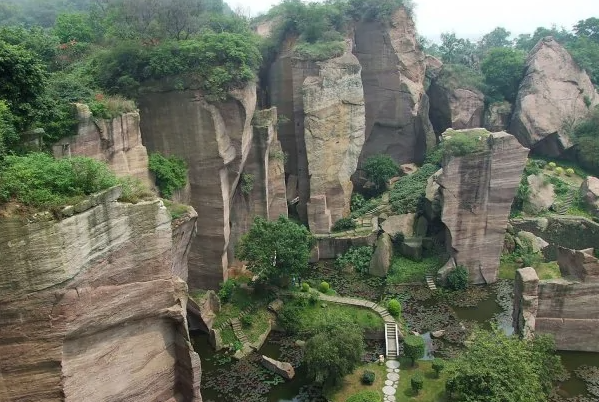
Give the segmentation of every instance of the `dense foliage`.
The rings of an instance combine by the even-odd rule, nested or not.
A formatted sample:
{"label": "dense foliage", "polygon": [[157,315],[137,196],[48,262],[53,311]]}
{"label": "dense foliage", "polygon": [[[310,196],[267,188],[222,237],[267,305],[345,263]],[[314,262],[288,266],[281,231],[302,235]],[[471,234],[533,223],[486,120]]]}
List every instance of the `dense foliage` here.
{"label": "dense foliage", "polygon": [[448,136],[444,138],[440,145],[445,156],[464,156],[483,151],[488,148],[487,147],[486,139],[489,134],[486,130],[482,129],[479,131],[470,131],[466,132],[454,131],[450,132]]}
{"label": "dense foliage", "polygon": [[399,168],[393,159],[388,155],[382,154],[369,157],[363,162],[362,169],[366,176],[366,178],[374,184],[379,192],[384,190],[388,180],[395,176],[399,173]]}
{"label": "dense foliage", "polygon": [[438,166],[430,164],[425,164],[413,174],[401,177],[394,186],[390,194],[390,202],[394,211],[400,214],[410,213],[418,211],[421,207],[421,203],[423,199],[425,192],[428,178],[438,170]]}
{"label": "dense foliage", "polygon": [[424,340],[421,336],[411,335],[406,335],[403,341],[404,343],[403,347],[405,356],[411,359],[413,366],[415,363],[415,361],[423,357],[425,352],[425,345]]}
{"label": "dense foliage", "polygon": [[410,380],[411,388],[415,394],[418,394],[419,392],[423,387],[424,379],[421,373],[417,372]]}
{"label": "dense foliage", "polygon": [[469,273],[467,269],[460,265],[453,270],[448,274],[447,279],[447,284],[448,288],[455,291],[462,290],[466,289],[468,285],[469,281]]}
{"label": "dense foliage", "polygon": [[555,346],[552,339],[546,336],[537,336],[530,340],[522,340],[517,337],[507,337],[503,331],[496,330],[492,332],[480,331],[476,333],[464,354],[460,355],[453,363],[450,376],[447,382],[447,392],[458,400],[488,402],[540,402],[548,400],[548,396],[552,388],[552,383],[563,370],[559,356],[554,355]]}
{"label": "dense foliage", "polygon": [[36,208],[48,209],[66,205],[79,197],[91,194],[118,184],[118,180],[105,164],[87,157],[77,157],[61,159],[55,159],[51,156],[43,153],[32,153],[25,156],[6,156],[0,170],[0,203],[12,201]]}
{"label": "dense foliage", "polygon": [[149,155],[149,169],[155,176],[157,185],[162,195],[166,198],[171,198],[174,192],[184,187],[187,182],[187,163],[182,159],[173,155],[166,157],[157,153]]}
{"label": "dense foliage", "polygon": [[515,49],[504,47],[490,49],[481,63],[481,69],[487,86],[488,96],[497,101],[506,100],[511,103],[515,102],[520,82],[524,74],[526,54],[522,51]]}
{"label": "dense foliage", "polygon": [[372,246],[352,246],[347,252],[337,258],[335,262],[335,266],[341,269],[347,268],[349,267],[355,269],[355,271],[362,273],[368,273],[373,252]]}
{"label": "dense foliage", "polygon": [[590,118],[580,123],[575,127],[573,135],[576,146],[577,157],[578,161],[583,167],[596,174],[599,174],[599,108],[597,108]]}
{"label": "dense foliage", "polygon": [[382,399],[379,393],[375,391],[365,390],[363,390],[349,397],[346,401],[347,402],[380,402],[383,400]]}
{"label": "dense foliage", "polygon": [[282,216],[277,221],[268,221],[260,217],[256,217],[250,229],[241,239],[237,245],[236,258],[247,262],[248,269],[261,280],[265,281],[276,282],[282,279],[287,279],[294,275],[300,275],[307,268],[311,250],[314,240],[309,231],[303,226],[297,224]]}
{"label": "dense foliage", "polygon": [[345,218],[341,218],[335,222],[332,228],[333,233],[334,232],[340,232],[355,229],[356,227],[356,223],[352,218],[348,217]]}

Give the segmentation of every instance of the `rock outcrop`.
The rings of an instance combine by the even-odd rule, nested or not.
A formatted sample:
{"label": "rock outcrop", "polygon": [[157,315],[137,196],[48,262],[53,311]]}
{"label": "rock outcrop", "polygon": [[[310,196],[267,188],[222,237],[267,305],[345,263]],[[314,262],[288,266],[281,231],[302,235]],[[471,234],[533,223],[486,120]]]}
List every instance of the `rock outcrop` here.
{"label": "rock outcrop", "polygon": [[[519,184],[521,175],[526,163],[528,150],[520,145],[513,136],[504,132],[488,134],[479,151],[467,155],[445,158],[442,171],[437,179],[442,205],[441,219],[448,229],[451,248],[450,252],[458,265],[462,265],[469,270],[471,283],[491,283],[496,281],[499,262],[511,204]],[[482,132],[478,130],[462,130],[465,134],[480,137]],[[433,200],[438,197],[433,194],[428,194]]]}
{"label": "rock outcrop", "polygon": [[483,124],[483,117],[485,108],[484,101],[484,96],[481,91],[474,88],[460,86],[456,79],[449,70],[442,70],[436,79],[432,81],[427,93],[430,100],[430,106],[429,117],[436,134],[440,135],[449,128],[458,129],[464,129],[481,127]]}
{"label": "rock outcrop", "polygon": [[595,216],[599,217],[599,179],[592,176],[588,176],[584,181],[581,187],[580,191],[583,201],[591,212]]}
{"label": "rock outcrop", "polygon": [[356,23],[354,52],[361,64],[366,110],[366,141],[360,159],[360,163],[371,155],[388,154],[399,164],[422,161],[427,148],[435,145],[436,139],[428,117],[429,101],[424,89],[425,73],[425,56],[417,42],[416,28],[412,19],[403,7],[393,13],[388,24],[376,21],[364,20]]}
{"label": "rock outcrop", "polygon": [[519,90],[509,130],[525,146],[541,154],[556,157],[572,146],[572,142],[568,134],[575,124],[586,118],[599,102],[599,96],[588,76],[576,63],[565,49],[550,36],[540,40],[530,53],[527,60],[525,74]]}
{"label": "rock outcrop", "polygon": [[392,237],[394,237],[399,234],[403,235],[404,238],[408,238],[414,236],[414,230],[416,214],[412,213],[397,215],[392,215],[387,218],[381,225],[381,229],[386,233]]}
{"label": "rock outcrop", "polygon": [[183,201],[192,205],[198,212],[198,232],[189,252],[189,287],[196,289],[215,289],[226,278],[229,261],[228,248],[233,246],[230,242],[232,201],[252,145],[252,128],[251,123],[256,103],[256,85],[251,84],[230,93],[226,101],[215,103],[208,102],[199,90],[146,92],[140,96],[141,128],[144,142],[150,151],[156,151],[166,155],[176,155],[186,160],[189,168],[189,199]]}
{"label": "rock outcrop", "polygon": [[376,242],[376,247],[371,259],[369,269],[369,273],[374,276],[382,277],[386,277],[390,267],[393,256],[393,244],[391,238],[387,233],[383,233]]}
{"label": "rock outcrop", "polygon": [[[100,401],[163,401],[172,400],[199,401],[200,359],[191,346],[186,323],[187,285],[173,273],[180,269],[183,255],[174,255],[185,249],[189,237],[180,233],[174,239],[170,215],[160,200],[141,202],[135,205],[116,202],[121,191],[112,189],[96,197],[96,205],[60,221],[54,221],[50,215],[38,214],[36,219],[4,218],[0,220],[0,344],[0,400],[7,401]],[[191,213],[188,222],[180,222],[174,229],[192,226],[195,219]]]}
{"label": "rock outcrop", "polygon": [[77,135],[64,138],[52,146],[54,156],[58,158],[70,156],[87,156],[107,163],[117,176],[132,176],[138,178],[149,187],[153,187],[148,170],[148,155],[145,147],[142,143],[140,128],[140,116],[138,112],[125,113],[112,119],[103,119],[93,117],[89,107],[83,104],[76,104],[78,122]]}
{"label": "rock outcrop", "polygon": [[492,132],[504,131],[508,128],[512,111],[512,105],[506,101],[501,102],[496,102],[489,105],[486,110],[484,114],[484,128]]}
{"label": "rock outcrop", "polygon": [[357,58],[348,51],[340,57],[317,63],[319,67],[318,76],[306,77],[302,87],[303,101],[305,117],[304,122],[304,137],[309,171],[310,199],[308,206],[308,223],[312,233],[329,233],[332,224],[350,213],[350,201],[353,188],[351,177],[355,172],[364,142],[365,119],[364,114],[364,95],[360,73],[361,68]]}
{"label": "rock outcrop", "polygon": [[261,363],[265,368],[274,373],[280,375],[287,380],[291,380],[295,375],[295,371],[293,367],[290,363],[286,362],[281,362],[263,355],[261,357]]}
{"label": "rock outcrop", "polygon": [[514,312],[513,316],[515,329],[526,336],[530,336],[534,333],[539,334],[551,334],[555,339],[557,349],[595,352],[599,352],[599,344],[596,340],[599,336],[599,305],[595,297],[599,292],[599,260],[593,256],[593,249],[575,250],[560,248],[558,254],[558,262],[564,278],[540,281],[534,269],[529,267],[518,270],[516,278]]}
{"label": "rock outcrop", "polygon": [[529,214],[534,215],[547,211],[554,204],[556,197],[554,190],[554,185],[549,182],[545,179],[545,175],[541,173],[537,175],[528,175],[527,180],[529,187],[529,191],[523,203],[523,211]]}

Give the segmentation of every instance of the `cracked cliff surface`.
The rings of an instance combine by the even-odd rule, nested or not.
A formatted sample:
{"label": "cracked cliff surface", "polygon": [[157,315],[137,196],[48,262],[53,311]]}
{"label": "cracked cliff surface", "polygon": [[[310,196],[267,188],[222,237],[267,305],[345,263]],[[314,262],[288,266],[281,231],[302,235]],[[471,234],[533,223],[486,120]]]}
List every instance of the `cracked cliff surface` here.
{"label": "cracked cliff surface", "polygon": [[186,321],[187,285],[174,272],[184,268],[186,244],[193,235],[195,212],[190,213],[172,228],[169,214],[159,200],[129,204],[116,202],[121,190],[114,188],[100,195],[98,205],[58,222],[43,213],[34,220],[19,218],[3,218],[0,222],[0,338],[0,401],[188,401],[199,402],[200,361],[190,344]]}

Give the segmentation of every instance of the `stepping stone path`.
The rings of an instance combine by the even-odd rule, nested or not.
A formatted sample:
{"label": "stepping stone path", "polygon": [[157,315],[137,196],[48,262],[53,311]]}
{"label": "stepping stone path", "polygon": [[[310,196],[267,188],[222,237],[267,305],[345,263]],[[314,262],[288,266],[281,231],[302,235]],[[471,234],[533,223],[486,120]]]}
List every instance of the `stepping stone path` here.
{"label": "stepping stone path", "polygon": [[426,283],[430,290],[435,291],[437,290],[437,288],[434,282],[434,280],[432,274],[428,273],[426,276]]}
{"label": "stepping stone path", "polygon": [[385,386],[381,389],[384,395],[384,402],[395,402],[396,398],[395,395],[398,387],[399,377],[400,379],[399,371],[400,363],[396,360],[386,360],[387,374],[387,378],[385,382]]}

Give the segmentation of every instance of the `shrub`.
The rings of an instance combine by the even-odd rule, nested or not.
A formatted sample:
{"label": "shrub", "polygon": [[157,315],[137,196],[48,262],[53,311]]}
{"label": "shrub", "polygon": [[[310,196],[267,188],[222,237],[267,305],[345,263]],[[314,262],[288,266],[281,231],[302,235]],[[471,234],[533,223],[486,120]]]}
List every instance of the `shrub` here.
{"label": "shrub", "polygon": [[330,290],[330,286],[328,282],[322,281],[318,287],[318,289],[321,293],[325,293],[325,294]]}
{"label": "shrub", "polygon": [[246,173],[242,173],[241,178],[241,192],[246,195],[250,194],[253,188],[254,182],[254,175],[252,174]]}
{"label": "shrub", "polygon": [[316,305],[318,303],[319,299],[318,295],[314,294],[310,294],[309,298],[308,300],[310,305]]}
{"label": "shrub", "polygon": [[363,273],[367,273],[369,270],[371,258],[372,258],[373,250],[371,246],[359,246],[361,247],[352,246],[346,253],[336,259],[335,263],[336,267],[342,269],[348,267],[352,267],[358,272]]}
{"label": "shrub", "polygon": [[154,153],[149,155],[149,170],[156,175],[156,183],[162,195],[166,198],[171,198],[174,191],[184,187],[187,181],[187,165],[184,160],[174,155],[165,157],[157,153]]}
{"label": "shrub", "polygon": [[435,358],[432,363],[432,367],[436,374],[437,378],[439,378],[441,372],[444,368],[445,367],[445,363],[444,360],[436,358]]}
{"label": "shrub", "polygon": [[554,162],[550,162],[547,164],[547,168],[550,170],[554,170],[556,167],[556,163]]}
{"label": "shrub", "polygon": [[399,168],[393,159],[388,155],[375,155],[366,159],[362,167],[368,180],[374,183],[378,190],[384,190],[387,181],[399,173]]}
{"label": "shrub", "polygon": [[87,157],[78,157],[59,159],[55,159],[51,156],[43,153],[32,153],[25,156],[6,156],[0,172],[0,203],[14,200],[24,205],[36,208],[51,208],[63,206],[73,201],[74,198],[94,193],[118,184],[118,180],[112,171],[103,163]]}
{"label": "shrub", "polygon": [[573,176],[575,172],[574,173],[574,169],[570,168],[568,168],[567,170],[566,168],[565,174],[568,176]]}
{"label": "shrub", "polygon": [[361,382],[366,385],[371,385],[374,383],[375,379],[375,374],[373,371],[367,370],[365,371],[364,371],[361,378]]}
{"label": "shrub", "polygon": [[562,175],[564,171],[564,169],[563,168],[558,166],[558,167],[555,168],[555,173],[558,175]]}
{"label": "shrub", "polygon": [[134,102],[118,95],[109,96],[105,96],[101,94],[96,94],[94,99],[87,101],[88,106],[93,116],[97,118],[110,119],[117,117],[125,113],[132,112],[137,109]]}
{"label": "shrub", "polygon": [[[118,182],[122,189],[122,193],[119,199],[120,202],[124,202],[131,203],[135,204],[141,201],[151,199],[155,197],[154,193],[148,189],[144,183],[140,179],[131,177],[127,177],[123,178],[119,178]],[[187,206],[185,206],[185,211],[187,211]],[[175,219],[174,215],[172,219]],[[165,206],[167,206],[165,201]]]}
{"label": "shrub", "polygon": [[398,318],[401,313],[401,306],[400,302],[396,299],[391,299],[387,304],[387,309],[392,316],[396,318]]}
{"label": "shrub", "polygon": [[381,402],[381,396],[375,391],[362,391],[349,397],[346,401],[347,402]]}
{"label": "shrub", "polygon": [[363,215],[369,211],[379,206],[381,202],[381,198],[371,198],[363,203],[359,208],[353,209],[351,214],[351,218],[355,218],[359,217]]}
{"label": "shrub", "polygon": [[351,198],[351,204],[350,208],[352,212],[359,210],[365,205],[366,201],[363,195],[362,195],[358,193],[354,193]]}
{"label": "shrub", "polygon": [[316,61],[321,61],[341,56],[345,50],[345,41],[317,41],[319,42],[311,43],[303,42],[298,44],[295,48],[295,55],[302,59]]}
{"label": "shrub", "polygon": [[240,318],[240,321],[243,327],[248,328],[252,326],[254,322],[254,318],[252,315],[248,314],[245,315]]}
{"label": "shrub", "polygon": [[236,280],[234,279],[227,279],[225,282],[221,283],[219,292],[218,293],[219,298],[222,302],[226,302],[230,300],[234,290],[238,285]]}
{"label": "shrub", "polygon": [[443,155],[459,157],[483,151],[486,149],[486,142],[485,140],[489,133],[485,130],[480,130],[480,132],[460,132],[456,131],[442,141],[440,145],[443,149]]}
{"label": "shrub", "polygon": [[411,387],[415,394],[418,394],[419,392],[423,387],[423,378],[421,374],[420,373],[416,373],[411,379],[410,384],[411,382]]}
{"label": "shrub", "polygon": [[460,265],[455,269],[448,274],[447,279],[447,285],[450,289],[455,291],[460,290],[464,290],[467,288],[469,280],[469,274],[468,270],[464,267]]}
{"label": "shrub", "polygon": [[425,164],[417,171],[411,175],[401,177],[394,186],[390,194],[390,202],[394,211],[399,214],[403,214],[417,212],[421,207],[421,203],[424,197],[428,178],[438,170],[437,166],[430,164]]}
{"label": "shrub", "polygon": [[422,358],[425,352],[425,345],[424,340],[422,337],[415,335],[407,335],[404,339],[404,352],[405,356],[411,359],[413,366],[416,360]]}
{"label": "shrub", "polygon": [[344,231],[351,230],[356,228],[356,224],[352,218],[348,217],[345,218],[341,218],[337,221],[335,223],[332,228],[333,233],[334,232],[339,232]]}
{"label": "shrub", "polygon": [[431,150],[426,154],[424,162],[426,164],[431,164],[436,165],[440,167],[442,165],[443,153],[443,149],[441,146],[437,145]]}
{"label": "shrub", "polygon": [[301,285],[301,291],[304,292],[309,292],[310,288],[310,285],[308,283],[304,282]]}

